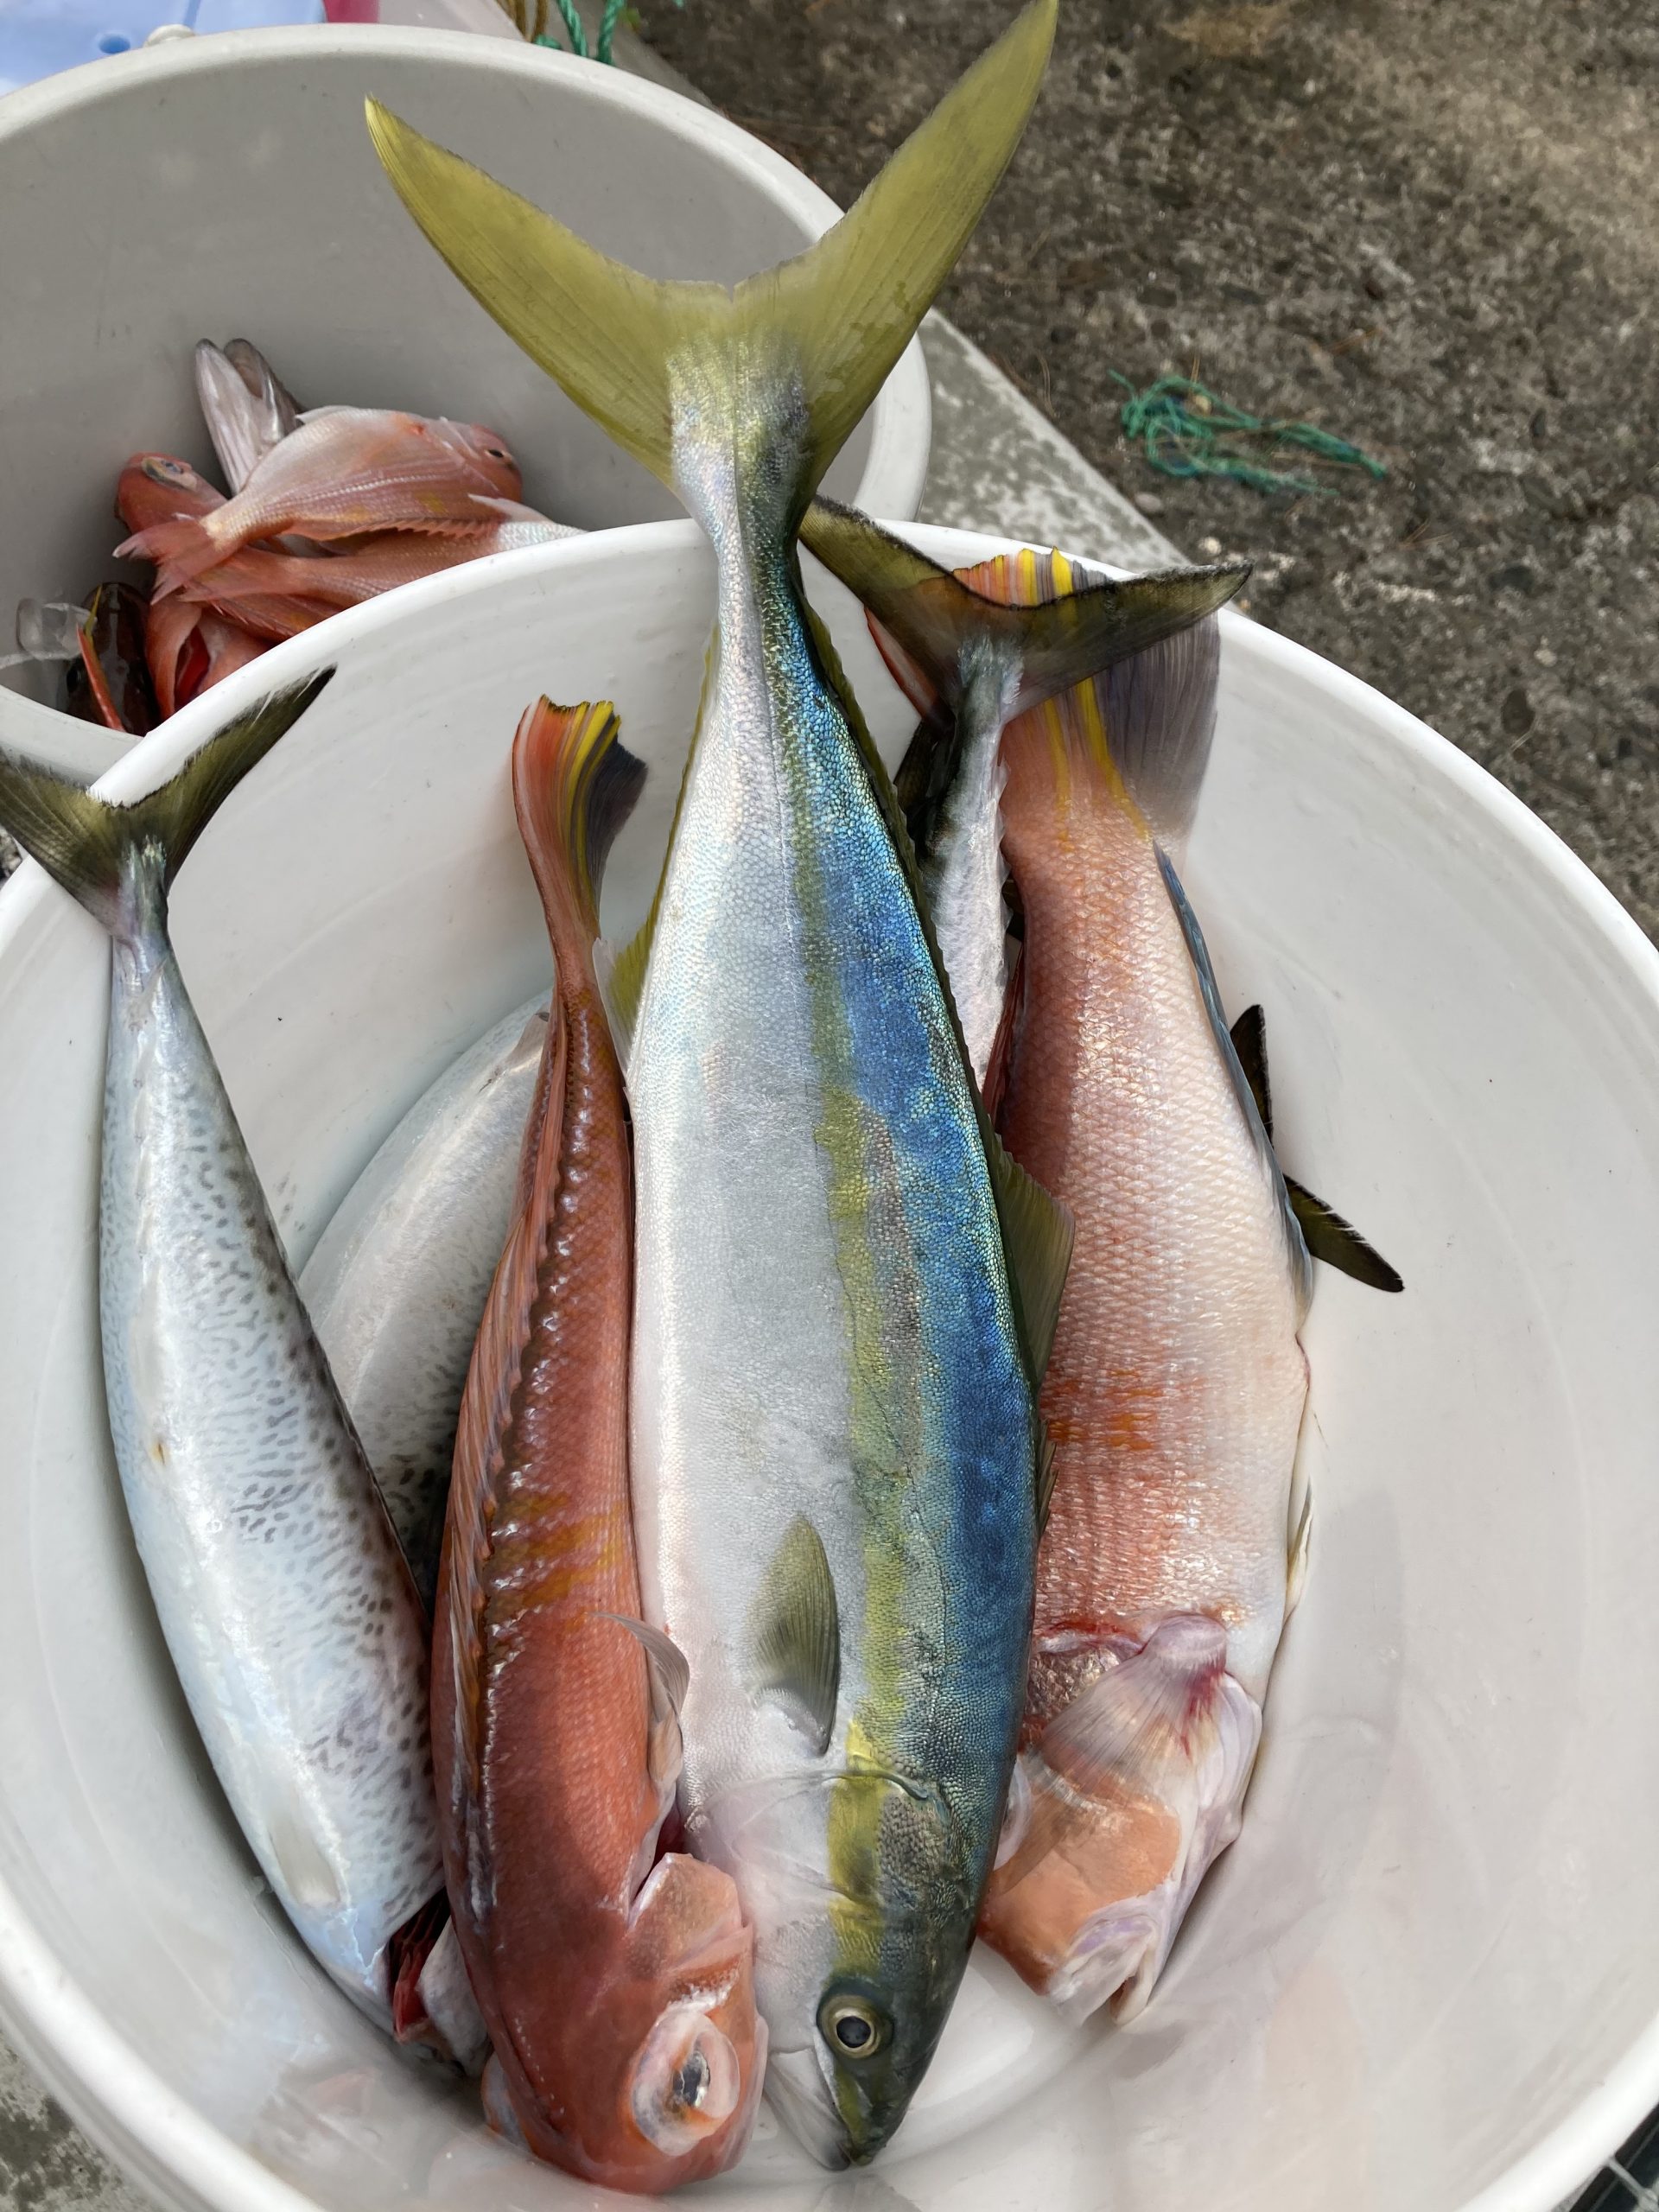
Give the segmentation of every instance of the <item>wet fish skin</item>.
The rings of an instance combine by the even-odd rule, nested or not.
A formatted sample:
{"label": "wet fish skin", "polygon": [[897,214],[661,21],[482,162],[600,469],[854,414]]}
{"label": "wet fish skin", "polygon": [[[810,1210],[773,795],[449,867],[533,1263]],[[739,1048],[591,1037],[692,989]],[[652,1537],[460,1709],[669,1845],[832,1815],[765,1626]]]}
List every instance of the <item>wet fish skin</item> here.
{"label": "wet fish skin", "polygon": [[461,1409],[435,1630],[433,1726],[441,1822],[456,1932],[495,2046],[486,2105],[537,2154],[592,2182],[655,2193],[721,2170],[742,2152],[759,2097],[766,2039],[753,2011],[753,1939],[729,1878],[679,1853],[656,1860],[657,1834],[674,1796],[683,1660],[643,1626],[629,1510],[627,1386],[631,1279],[630,1160],[621,1077],[593,968],[598,882],[607,843],[637,797],[645,772],[619,745],[609,705],[556,709],[544,700],[524,716],[513,750],[514,803],[546,911],[557,975],[511,1225],[486,1306]]}
{"label": "wet fish skin", "polygon": [[485,529],[503,519],[495,501],[519,502],[522,484],[517,465],[499,436],[482,427],[384,410],[338,408],[318,411],[266,454],[232,499],[194,518],[163,521],[137,531],[117,549],[118,556],[147,558],[158,564],[157,593],[163,595],[251,542],[293,532],[320,541],[358,537],[392,527],[438,533]]}
{"label": "wet fish skin", "polygon": [[435,1593],[458,1416],[478,1325],[505,1242],[546,1027],[545,994],[510,1013],[440,1076],[385,1139],[335,1212],[299,1276],[299,1290],[373,1470],[417,1587],[429,1606]]}
{"label": "wet fish skin", "polygon": [[1014,1745],[1036,1541],[1033,1369],[1003,1240],[1004,1205],[1032,1227],[1051,1286],[1064,1270],[1063,1223],[992,1148],[912,878],[889,785],[804,607],[792,540],[812,489],[876,391],[966,238],[1023,127],[1053,36],[1052,0],[1036,0],[817,247],[735,289],[644,280],[370,103],[370,131],[404,202],[483,304],[616,437],[686,499],[715,544],[719,618],[701,718],[650,939],[612,967],[612,1004],[629,1022],[637,1203],[632,1475],[647,1612],[690,1656],[681,1804],[692,1847],[731,1873],[756,1929],[756,1993],[771,2034],[767,2094],[809,2149],[830,2165],[866,2162],[890,2139],[927,2066],[963,1970]]}
{"label": "wet fish skin", "polygon": [[425,1621],[402,1557],[287,1270],[278,1236],[166,934],[167,881],[223,796],[316,695],[316,677],[232,722],[151,798],[118,809],[11,756],[0,756],[0,819],[102,921],[113,940],[100,1198],[100,1319],[109,1415],[128,1511],[162,1626],[198,1729],[250,1847],[304,1942],[339,1986],[371,2017],[389,2026],[388,1948],[394,1936],[439,1890],[441,1872],[427,1737]]}
{"label": "wet fish skin", "polygon": [[[1078,2017],[1109,2001],[1123,2018],[1144,2005],[1204,1872],[1236,1834],[1260,1735],[1262,1706],[1289,1599],[1297,1445],[1308,1382],[1299,1333],[1310,1295],[1309,1260],[1275,1159],[1219,1014],[1206,958],[1176,872],[1213,728],[1217,638],[1207,622],[1011,721],[1001,738],[1003,846],[1025,924],[999,1127],[1013,1154],[1073,1210],[1077,1234],[1040,1402],[1055,1456],[1052,1508],[1039,1553],[1031,1681],[1016,1808],[982,1917],[982,1932],[1038,1987]],[[966,573],[964,582],[999,600],[1047,599],[1087,576],[1056,556],[1020,555]]]}

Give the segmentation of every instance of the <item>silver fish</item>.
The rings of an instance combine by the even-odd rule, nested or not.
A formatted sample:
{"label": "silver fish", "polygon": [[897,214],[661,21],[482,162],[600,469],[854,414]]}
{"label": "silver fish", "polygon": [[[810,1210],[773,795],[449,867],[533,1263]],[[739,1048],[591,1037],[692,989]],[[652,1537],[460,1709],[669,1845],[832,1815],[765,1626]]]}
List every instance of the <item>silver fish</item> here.
{"label": "silver fish", "polygon": [[459,1410],[477,1330],[507,1230],[524,1135],[547,1026],[546,995],[509,1014],[443,1071],[387,1136],[339,1207],[301,1273],[297,1286],[372,1466],[423,1602],[432,1605]]}
{"label": "silver fish", "polygon": [[406,1566],[288,1270],[277,1232],[167,937],[167,893],[177,868],[223,800],[317,696],[326,675],[271,697],[220,732],[148,798],[118,806],[12,754],[0,753],[0,822],[105,928],[113,941],[100,1197],[100,1318],[110,1425],[133,1531],[170,1653],[216,1773],[263,1872],[314,1955],[365,2012],[390,2025],[394,1938],[443,1888],[428,1738],[426,1622]]}

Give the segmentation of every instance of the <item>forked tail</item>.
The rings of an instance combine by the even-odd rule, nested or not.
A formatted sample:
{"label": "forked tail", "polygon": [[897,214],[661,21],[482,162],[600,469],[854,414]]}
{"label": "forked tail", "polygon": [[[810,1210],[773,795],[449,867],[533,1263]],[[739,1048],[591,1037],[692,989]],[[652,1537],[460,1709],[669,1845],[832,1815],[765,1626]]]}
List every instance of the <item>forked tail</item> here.
{"label": "forked tail", "polygon": [[673,379],[676,359],[696,353],[734,393],[743,375],[781,368],[797,379],[809,419],[790,498],[791,525],[903,350],[968,238],[1018,142],[1041,79],[1053,35],[1057,0],[1034,0],[902,146],[844,218],[804,253],[736,285],[652,280],[606,257],[554,219],[417,132],[374,100],[367,103],[368,129],[391,181],[424,233],[481,304],[578,404],[665,483],[675,485]]}
{"label": "forked tail", "polygon": [[213,737],[168,780],[141,800],[122,804],[100,798],[72,780],[12,753],[0,750],[0,825],[113,935],[121,936],[134,925],[134,886],[157,881],[163,896],[194,842],[227,797],[314,701],[334,672],[329,669],[266,698]]}
{"label": "forked tail", "polygon": [[989,598],[854,510],[818,499],[802,524],[801,541],[858,597],[876,626],[897,645],[921,678],[920,683],[893,669],[920,711],[927,712],[936,698],[957,708],[976,659],[993,655],[1008,672],[1011,717],[1091,678],[1211,614],[1233,597],[1250,574],[1249,563],[1236,562],[1092,583],[1033,605]]}

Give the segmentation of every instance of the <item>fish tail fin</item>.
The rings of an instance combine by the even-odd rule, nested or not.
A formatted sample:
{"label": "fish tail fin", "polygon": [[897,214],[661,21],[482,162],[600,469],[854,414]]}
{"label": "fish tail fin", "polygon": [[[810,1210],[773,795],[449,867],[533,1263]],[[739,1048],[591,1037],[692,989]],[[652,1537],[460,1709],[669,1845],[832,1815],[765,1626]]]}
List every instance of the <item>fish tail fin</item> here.
{"label": "fish tail fin", "polygon": [[69,779],[10,752],[0,750],[0,825],[112,934],[124,935],[132,925],[136,876],[165,894],[193,844],[231,791],[306,709],[334,674],[331,669],[270,696],[222,729],[197,751],[169,780],[140,800],[123,804],[103,799]]}
{"label": "fish tail fin", "polygon": [[558,708],[544,696],[521,719],[512,752],[513,797],[521,834],[549,914],[563,913],[590,947],[598,932],[598,905],[604,866],[615,837],[631,813],[646,779],[645,765],[620,745],[619,716],[608,700]]}
{"label": "fish tail fin", "polygon": [[[823,499],[815,502],[802,526],[802,542],[862,601],[885,652],[884,630],[948,706],[957,706],[975,664],[991,654],[1008,671],[1011,715],[1021,713],[1113,667],[1214,613],[1239,590],[1250,571],[1247,562],[1175,569],[1120,580],[1109,578],[1032,603],[986,595],[855,512]],[[896,667],[897,678],[924,712],[929,703]],[[1035,575],[1037,556],[1027,556]]]}
{"label": "fish tail fin", "polygon": [[1167,1616],[1141,1645],[1107,1665],[1023,1753],[1022,1819],[1007,1839],[981,1917],[980,1933],[1071,2018],[1081,2020],[1109,1999],[1119,2019],[1132,2018],[1146,2003],[1197,1888],[1217,1856],[1236,1838],[1261,1736],[1261,1709],[1227,1670],[1227,1632],[1206,1615]]}
{"label": "fish tail fin", "polygon": [[213,566],[221,556],[219,540],[213,525],[225,509],[219,507],[204,515],[181,517],[150,524],[130,537],[114,550],[116,558],[144,560],[154,564],[163,573],[157,578],[156,591],[163,594]]}
{"label": "fish tail fin", "polygon": [[549,215],[414,130],[375,101],[367,103],[368,128],[384,167],[416,222],[482,306],[608,433],[666,483],[674,484],[671,359],[690,349],[711,356],[735,387],[740,363],[770,358],[799,384],[808,422],[791,486],[797,515],[893,365],[965,243],[1016,145],[1041,79],[1055,27],[1056,0],[1034,0],[900,148],[847,215],[804,253],[727,291],[720,284],[652,281],[606,257]]}

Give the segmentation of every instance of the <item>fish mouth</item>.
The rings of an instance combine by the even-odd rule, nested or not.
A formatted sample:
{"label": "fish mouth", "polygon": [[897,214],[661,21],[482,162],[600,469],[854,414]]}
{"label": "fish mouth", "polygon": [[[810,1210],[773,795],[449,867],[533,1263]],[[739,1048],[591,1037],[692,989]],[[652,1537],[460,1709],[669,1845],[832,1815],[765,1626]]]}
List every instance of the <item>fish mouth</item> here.
{"label": "fish mouth", "polygon": [[774,2112],[816,2163],[830,2171],[840,2171],[860,2161],[849,2140],[843,2122],[830,2105],[830,2090],[815,2056],[810,2050],[779,2050],[773,2048],[766,2070],[765,2094]]}

